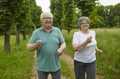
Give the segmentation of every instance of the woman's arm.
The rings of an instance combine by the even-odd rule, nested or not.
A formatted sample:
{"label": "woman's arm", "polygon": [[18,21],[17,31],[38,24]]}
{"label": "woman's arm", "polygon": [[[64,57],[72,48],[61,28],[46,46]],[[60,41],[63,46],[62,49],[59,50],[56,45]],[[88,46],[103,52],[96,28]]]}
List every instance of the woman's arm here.
{"label": "woman's arm", "polygon": [[103,51],[99,49],[98,48],[96,45],[96,53],[101,54],[102,54]]}
{"label": "woman's arm", "polygon": [[76,51],[83,49],[86,45],[92,41],[92,37],[88,37],[82,44],[73,44],[73,49]]}

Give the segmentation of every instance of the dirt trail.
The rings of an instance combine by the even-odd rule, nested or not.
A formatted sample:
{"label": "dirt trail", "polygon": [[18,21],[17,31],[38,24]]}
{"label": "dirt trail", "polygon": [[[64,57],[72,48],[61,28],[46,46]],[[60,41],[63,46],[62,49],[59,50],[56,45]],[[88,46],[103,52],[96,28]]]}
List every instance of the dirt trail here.
{"label": "dirt trail", "polygon": [[[31,74],[30,79],[38,79],[37,75],[36,66],[35,60],[36,56],[35,54],[33,58],[34,58],[34,61],[33,68],[31,72],[32,76]],[[62,79],[68,79],[62,75],[61,78]],[[52,79],[50,74],[48,77],[48,79]]]}
{"label": "dirt trail", "polygon": [[[61,60],[62,58],[69,66],[72,71],[74,71],[73,65],[74,67],[73,62],[73,58],[71,56],[64,54],[61,56]],[[37,76],[36,66],[35,61],[35,57],[37,56],[32,57],[34,58],[34,61],[33,68],[31,72],[32,75],[31,75],[30,79],[38,79]],[[99,75],[96,75],[96,79],[103,79],[103,76]],[[62,75],[61,78],[62,79],[68,79]],[[52,79],[50,74],[48,77],[48,79]]]}

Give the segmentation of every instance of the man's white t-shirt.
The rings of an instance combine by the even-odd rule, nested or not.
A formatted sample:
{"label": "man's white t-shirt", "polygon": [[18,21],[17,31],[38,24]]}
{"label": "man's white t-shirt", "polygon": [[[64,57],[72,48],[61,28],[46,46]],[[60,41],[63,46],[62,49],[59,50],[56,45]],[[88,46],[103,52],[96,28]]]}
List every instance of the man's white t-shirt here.
{"label": "man's white t-shirt", "polygon": [[95,56],[96,50],[96,43],[97,45],[95,37],[96,36],[95,31],[89,30],[89,33],[87,34],[82,33],[81,31],[77,32],[74,33],[73,40],[72,44],[80,44],[84,42],[88,37],[92,36],[92,41],[86,45],[83,49],[80,50],[75,52],[74,59],[74,60],[85,63],[90,63],[96,60],[96,54]]}

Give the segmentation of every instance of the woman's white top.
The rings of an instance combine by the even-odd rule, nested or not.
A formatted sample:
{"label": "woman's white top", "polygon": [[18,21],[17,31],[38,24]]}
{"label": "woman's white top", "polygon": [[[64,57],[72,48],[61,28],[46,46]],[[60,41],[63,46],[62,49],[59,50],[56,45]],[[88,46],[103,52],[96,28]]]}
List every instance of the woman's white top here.
{"label": "woman's white top", "polygon": [[88,37],[92,36],[92,41],[89,43],[83,48],[78,51],[76,51],[74,56],[74,60],[85,63],[90,63],[96,60],[96,54],[95,56],[96,50],[96,43],[97,45],[95,37],[96,36],[95,31],[89,30],[89,33],[87,34],[82,33],[81,31],[77,32],[74,33],[73,40],[72,44],[80,44],[84,42],[85,42],[85,41]]}

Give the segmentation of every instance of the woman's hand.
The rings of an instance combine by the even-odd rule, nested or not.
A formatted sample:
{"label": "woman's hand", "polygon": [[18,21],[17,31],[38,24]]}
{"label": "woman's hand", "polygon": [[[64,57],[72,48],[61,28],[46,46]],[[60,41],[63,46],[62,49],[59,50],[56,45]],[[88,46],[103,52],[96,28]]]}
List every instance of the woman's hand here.
{"label": "woman's hand", "polygon": [[73,49],[76,51],[78,51],[82,49],[89,43],[92,41],[92,36],[88,37],[82,44],[73,44]]}
{"label": "woman's hand", "polygon": [[96,53],[101,54],[103,53],[103,51],[99,49],[96,49]]}
{"label": "woman's hand", "polygon": [[92,40],[92,36],[91,36],[87,38],[86,41],[88,43],[90,43]]}

